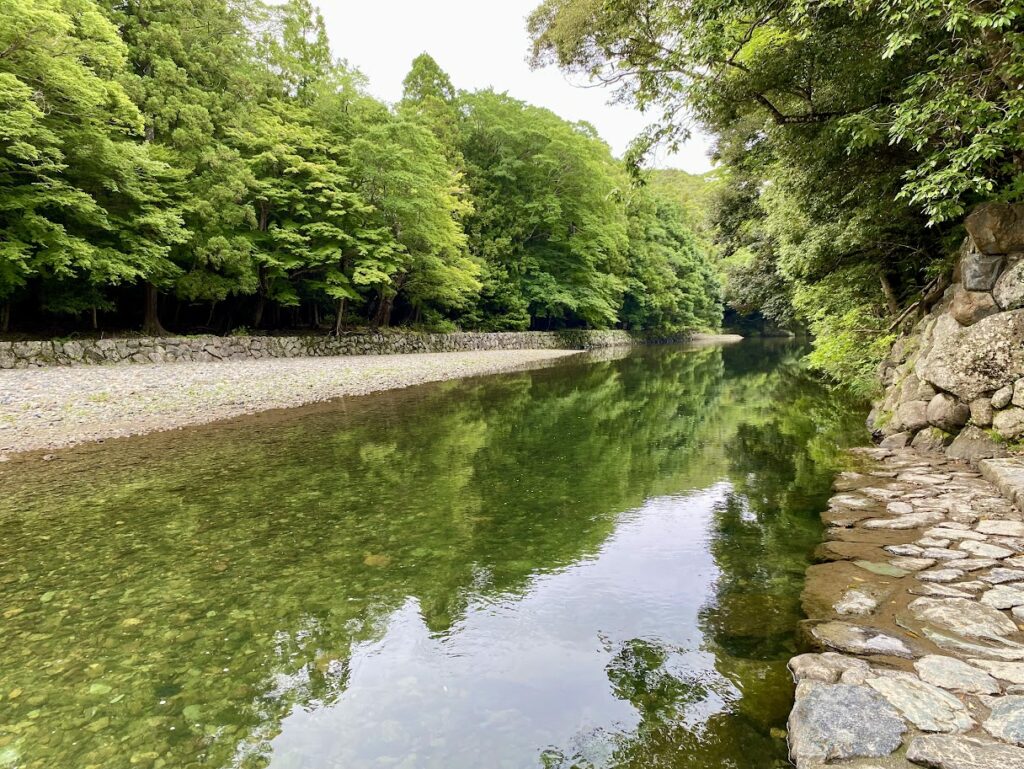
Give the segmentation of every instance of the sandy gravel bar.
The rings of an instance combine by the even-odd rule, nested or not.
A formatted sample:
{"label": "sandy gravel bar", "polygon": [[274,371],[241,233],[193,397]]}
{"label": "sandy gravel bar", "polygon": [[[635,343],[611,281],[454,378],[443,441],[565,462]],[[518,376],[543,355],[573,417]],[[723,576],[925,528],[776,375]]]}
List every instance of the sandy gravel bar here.
{"label": "sandy gravel bar", "polygon": [[57,367],[0,371],[0,458],[15,452],[60,448],[82,443],[201,424],[271,409],[293,407],[337,398],[411,386],[418,384],[530,368],[579,352],[570,350],[509,350],[499,351],[250,360],[215,363],[184,363],[90,367]]}

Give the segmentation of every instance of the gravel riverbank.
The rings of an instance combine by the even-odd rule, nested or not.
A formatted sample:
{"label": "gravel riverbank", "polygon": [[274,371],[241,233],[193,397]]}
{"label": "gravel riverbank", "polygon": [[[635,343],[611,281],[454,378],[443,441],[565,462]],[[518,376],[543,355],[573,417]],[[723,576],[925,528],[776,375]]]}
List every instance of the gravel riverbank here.
{"label": "gravel riverbank", "polygon": [[185,363],[66,368],[58,367],[0,371],[0,458],[15,452],[63,448],[77,444],[196,425],[272,409],[293,407],[345,396],[358,395],[438,381],[531,368],[578,352],[569,350],[506,350],[500,351],[249,360],[214,363]]}

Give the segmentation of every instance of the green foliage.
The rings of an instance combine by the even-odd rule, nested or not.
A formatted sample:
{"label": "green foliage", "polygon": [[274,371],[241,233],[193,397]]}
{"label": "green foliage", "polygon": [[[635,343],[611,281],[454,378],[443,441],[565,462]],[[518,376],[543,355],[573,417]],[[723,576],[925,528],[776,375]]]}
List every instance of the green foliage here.
{"label": "green foliage", "polygon": [[404,83],[404,98],[393,109],[366,94],[364,76],[333,56],[320,12],[307,0],[265,5],[257,0],[38,0],[0,0],[0,299],[5,324],[12,305],[38,323],[42,313],[107,313],[134,323],[144,308],[146,330],[160,331],[158,312],[180,318],[179,328],[285,325],[321,326],[333,317],[335,332],[350,322],[386,326],[394,321],[435,328],[621,327],[666,330],[718,325],[717,290],[696,225],[689,189],[677,185],[663,202],[635,205],[629,177],[592,128],[492,92],[461,94],[430,55],[417,56]]}
{"label": "green foliage", "polygon": [[1024,131],[1024,23],[1017,0],[980,4],[956,0],[830,0],[823,3],[697,0],[686,4],[668,0],[545,0],[530,18],[535,64],[552,63],[617,87],[619,97],[643,107],[660,109],[657,122],[638,142],[631,155],[635,161],[657,140],[673,145],[686,138],[692,117],[717,138],[716,154],[723,167],[712,205],[712,236],[720,256],[727,304],[739,313],[757,311],[778,323],[803,323],[818,333],[815,360],[834,374],[863,385],[869,365],[884,351],[889,323],[945,263],[956,220],[971,205],[987,199],[1020,200],[1024,191]]}

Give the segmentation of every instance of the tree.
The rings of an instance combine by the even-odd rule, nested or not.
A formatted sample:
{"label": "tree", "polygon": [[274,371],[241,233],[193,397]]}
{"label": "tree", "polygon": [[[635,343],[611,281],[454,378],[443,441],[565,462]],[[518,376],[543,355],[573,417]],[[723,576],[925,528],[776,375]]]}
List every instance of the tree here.
{"label": "tree", "polygon": [[103,304],[105,286],[174,274],[174,265],[168,258],[171,246],[185,238],[179,213],[164,190],[178,179],[159,152],[151,152],[134,140],[142,134],[143,120],[120,82],[128,54],[116,30],[89,0],[42,0],[31,3],[6,0],[0,10],[0,95],[4,108],[0,113],[0,275],[0,299],[5,299],[32,278],[77,283],[85,302],[56,302],[53,307],[74,310]]}

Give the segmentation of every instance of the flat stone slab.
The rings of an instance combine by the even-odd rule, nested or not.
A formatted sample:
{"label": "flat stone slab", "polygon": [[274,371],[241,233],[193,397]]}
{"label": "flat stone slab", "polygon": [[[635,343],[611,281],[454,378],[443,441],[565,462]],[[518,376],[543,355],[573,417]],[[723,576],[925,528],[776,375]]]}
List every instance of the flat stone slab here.
{"label": "flat stone slab", "polygon": [[1014,662],[993,661],[977,658],[972,658],[968,661],[973,665],[985,671],[994,677],[1015,684],[1024,684],[1024,663]]}
{"label": "flat stone slab", "polygon": [[914,667],[923,681],[942,688],[967,693],[989,695],[999,694],[1001,690],[999,683],[984,670],[952,657],[939,655],[927,655],[914,663]]}
{"label": "flat stone slab", "polygon": [[913,658],[913,651],[903,640],[874,629],[837,621],[833,621],[814,626],[811,631],[814,638],[827,648],[839,651],[862,655],[888,655],[905,658]]}
{"label": "flat stone slab", "polygon": [[1017,745],[1024,745],[1024,696],[1006,696],[997,700],[992,704],[990,717],[983,724],[984,729],[990,734],[995,737]]}
{"label": "flat stone slab", "polygon": [[949,692],[907,673],[895,673],[882,677],[868,678],[866,683],[880,694],[918,729],[929,732],[961,732],[969,730],[975,725],[962,702]]}
{"label": "flat stone slab", "polygon": [[1016,624],[998,610],[969,599],[951,598],[946,599],[922,597],[912,602],[909,607],[915,618],[969,637],[982,638],[1010,635],[1018,631]]}
{"label": "flat stone slab", "polygon": [[890,755],[900,746],[907,727],[897,711],[877,692],[866,686],[854,686],[842,684],[826,684],[812,681],[800,686],[797,699],[788,721],[791,760],[797,764],[864,757],[882,757]]}
{"label": "flat stone slab", "polygon": [[1024,508],[1024,461],[1016,458],[994,458],[979,461],[978,466],[983,476],[997,487],[1003,495],[1019,508]]}
{"label": "flat stone slab", "polygon": [[998,743],[961,736],[941,735],[923,735],[912,739],[907,752],[907,759],[916,764],[934,769],[1024,769],[1024,749]]}

